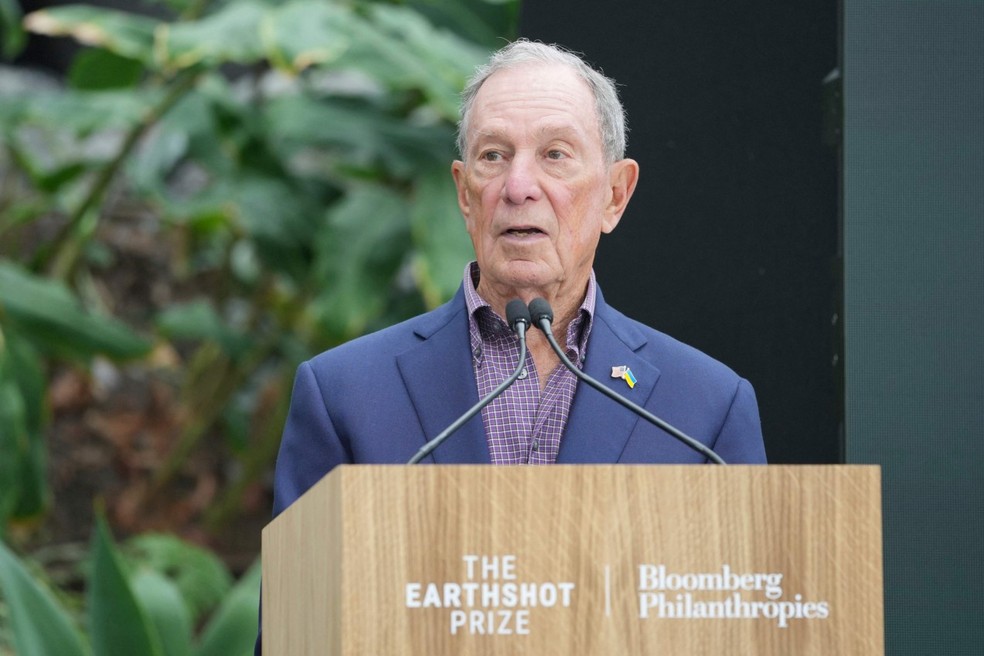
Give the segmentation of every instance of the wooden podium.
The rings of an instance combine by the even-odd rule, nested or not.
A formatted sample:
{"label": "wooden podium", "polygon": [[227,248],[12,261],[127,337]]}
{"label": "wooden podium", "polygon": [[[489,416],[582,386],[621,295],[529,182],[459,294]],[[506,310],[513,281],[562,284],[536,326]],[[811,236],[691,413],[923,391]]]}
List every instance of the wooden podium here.
{"label": "wooden podium", "polygon": [[880,490],[880,470],[873,466],[697,466],[561,465],[537,467],[363,465],[338,467],[263,530],[263,648],[265,656],[510,654],[561,655],[709,654],[870,656],[884,654]]}

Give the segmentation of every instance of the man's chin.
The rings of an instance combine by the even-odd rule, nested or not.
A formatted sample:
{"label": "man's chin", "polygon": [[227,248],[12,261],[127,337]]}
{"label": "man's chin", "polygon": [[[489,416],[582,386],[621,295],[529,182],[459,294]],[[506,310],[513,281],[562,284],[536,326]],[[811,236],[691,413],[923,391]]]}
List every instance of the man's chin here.
{"label": "man's chin", "polygon": [[548,284],[556,278],[556,274],[542,263],[525,261],[514,261],[497,268],[496,277],[503,286],[509,286],[517,289],[540,288]]}
{"label": "man's chin", "polygon": [[504,303],[514,298],[521,298],[525,303],[537,297],[551,297],[558,284],[555,274],[533,267],[509,267],[495,272],[497,275],[486,276],[483,270],[480,286],[480,292],[486,300],[493,301],[487,295],[492,294]]}

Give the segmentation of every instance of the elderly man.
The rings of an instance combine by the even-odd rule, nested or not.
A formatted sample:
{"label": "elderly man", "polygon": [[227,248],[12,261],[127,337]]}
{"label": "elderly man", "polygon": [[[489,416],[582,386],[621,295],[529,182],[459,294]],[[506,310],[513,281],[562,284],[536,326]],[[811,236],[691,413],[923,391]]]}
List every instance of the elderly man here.
{"label": "elderly man", "polygon": [[[614,83],[567,50],[521,40],[495,53],[464,90],[459,138],[460,159],[451,165],[459,204],[477,259],[466,268],[461,289],[449,303],[431,312],[325,352],[299,367],[276,472],[274,513],[282,511],[336,465],[344,463],[402,463],[510,374],[519,356],[518,342],[503,319],[508,300],[546,298],[555,311],[554,331],[576,366],[718,452],[729,463],[757,463],[766,461],[756,402],[750,384],[708,356],[628,318],[606,304],[591,269],[601,234],[611,232],[619,222],[638,180],[638,163],[624,158],[625,125]],[[697,463],[705,458],[592,389],[578,384],[538,331],[531,331],[525,369],[517,382],[427,458],[436,463]]]}

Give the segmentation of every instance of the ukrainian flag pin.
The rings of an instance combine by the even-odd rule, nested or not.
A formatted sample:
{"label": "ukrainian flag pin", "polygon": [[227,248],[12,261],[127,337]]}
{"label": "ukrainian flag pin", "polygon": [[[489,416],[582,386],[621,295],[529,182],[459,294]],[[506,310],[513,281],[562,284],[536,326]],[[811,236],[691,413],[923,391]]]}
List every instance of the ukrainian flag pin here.
{"label": "ukrainian flag pin", "polygon": [[618,378],[623,379],[630,388],[633,388],[637,382],[636,378],[629,367],[625,365],[621,365],[617,366],[613,366],[611,374],[612,378]]}

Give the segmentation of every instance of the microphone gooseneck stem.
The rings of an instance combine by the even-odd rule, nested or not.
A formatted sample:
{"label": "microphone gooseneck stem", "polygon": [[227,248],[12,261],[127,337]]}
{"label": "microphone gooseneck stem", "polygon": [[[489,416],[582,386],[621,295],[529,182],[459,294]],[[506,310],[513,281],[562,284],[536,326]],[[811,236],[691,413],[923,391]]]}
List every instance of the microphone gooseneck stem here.
{"label": "microphone gooseneck stem", "polygon": [[558,356],[563,364],[579,379],[623,406],[639,415],[669,434],[717,464],[726,465],[725,461],[710,448],[657,417],[643,408],[606,387],[574,365],[559,346],[552,332],[550,320],[547,316],[539,316],[534,312],[534,320],[545,335],[552,349]]}
{"label": "microphone gooseneck stem", "polygon": [[450,436],[510,386],[521,374],[525,366],[527,348],[526,339],[527,324],[523,321],[518,321],[513,325],[519,339],[520,352],[517,366],[514,372],[494,390],[488,395],[482,399],[437,436],[428,442],[408,461],[408,465],[417,464],[439,446]]}

